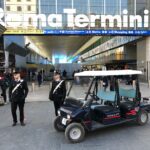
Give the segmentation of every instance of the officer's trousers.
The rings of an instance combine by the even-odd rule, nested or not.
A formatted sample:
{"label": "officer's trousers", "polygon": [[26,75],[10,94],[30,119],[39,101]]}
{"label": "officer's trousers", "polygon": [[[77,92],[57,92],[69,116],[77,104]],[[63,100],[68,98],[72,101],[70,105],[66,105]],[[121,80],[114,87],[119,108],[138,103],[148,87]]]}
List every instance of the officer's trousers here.
{"label": "officer's trousers", "polygon": [[2,88],[2,95],[4,99],[5,104],[7,100],[6,92],[6,89]]}
{"label": "officer's trousers", "polygon": [[63,102],[58,101],[54,101],[55,114],[57,116],[58,116],[58,112],[59,108],[63,105]]}
{"label": "officer's trousers", "polygon": [[12,102],[11,105],[11,110],[14,124],[15,123],[17,123],[17,117],[16,110],[17,112],[17,107],[19,107],[20,117],[20,122],[23,123],[24,121],[24,102]]}

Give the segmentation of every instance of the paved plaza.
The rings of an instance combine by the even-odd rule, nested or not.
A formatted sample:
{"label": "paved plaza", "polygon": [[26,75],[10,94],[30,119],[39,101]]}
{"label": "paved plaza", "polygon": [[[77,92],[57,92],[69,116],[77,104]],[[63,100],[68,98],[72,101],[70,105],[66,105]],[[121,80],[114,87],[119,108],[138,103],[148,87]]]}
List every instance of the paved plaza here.
{"label": "paved plaza", "polygon": [[[11,127],[12,122],[10,108],[10,104],[5,105],[4,107],[0,107],[0,150],[78,150],[136,150],[150,150],[150,122],[146,125],[141,127],[133,123],[128,123],[121,125],[104,129],[101,129],[97,131],[93,132],[87,134],[85,139],[82,143],[78,144],[69,144],[65,139],[64,133],[59,133],[54,130],[53,125],[53,121],[55,118],[53,104],[48,99],[49,88],[49,84],[41,86],[40,88],[36,86],[35,92],[31,92],[31,85],[30,87],[30,91],[25,108],[25,122],[28,124],[24,127],[21,127],[19,124],[15,127]],[[150,96],[150,91],[145,84],[142,84],[141,89],[144,96]]]}

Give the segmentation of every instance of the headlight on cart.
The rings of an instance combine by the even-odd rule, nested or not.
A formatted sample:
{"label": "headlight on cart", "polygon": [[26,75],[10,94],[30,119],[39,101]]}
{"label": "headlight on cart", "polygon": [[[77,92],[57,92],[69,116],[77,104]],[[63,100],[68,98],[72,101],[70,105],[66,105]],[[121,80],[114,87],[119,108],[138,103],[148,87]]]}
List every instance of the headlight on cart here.
{"label": "headlight on cart", "polygon": [[60,110],[58,110],[58,116],[62,115],[61,114]]}
{"label": "headlight on cart", "polygon": [[67,119],[71,119],[71,116],[69,115],[67,115]]}

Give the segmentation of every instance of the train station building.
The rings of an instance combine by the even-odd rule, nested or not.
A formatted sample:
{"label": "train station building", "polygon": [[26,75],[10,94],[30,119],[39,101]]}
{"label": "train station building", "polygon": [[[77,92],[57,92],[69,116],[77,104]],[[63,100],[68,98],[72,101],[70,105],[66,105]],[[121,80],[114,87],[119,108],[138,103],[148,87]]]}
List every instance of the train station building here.
{"label": "train station building", "polygon": [[[150,127],[149,129],[150,98],[150,0],[0,0],[0,122],[0,150],[68,150],[133,150],[150,150]],[[20,118],[17,119],[16,112],[19,109]]]}
{"label": "train station building", "polygon": [[[150,80],[150,52],[149,48],[150,40],[148,31],[149,31],[150,2],[147,0],[142,1],[138,0],[82,0],[84,1],[76,0],[50,0],[52,1],[44,0],[5,0],[1,2],[1,12],[4,16],[1,18],[7,29],[4,34],[1,41],[3,47],[3,51],[5,51],[5,62],[0,68],[23,68],[26,70],[38,70],[43,69],[48,71],[54,66],[59,69],[60,67],[73,64],[77,67],[90,70],[95,69],[101,69],[105,66],[107,69],[116,68],[129,68],[142,70],[144,74],[141,81],[146,81]],[[73,70],[68,70],[71,76]]]}

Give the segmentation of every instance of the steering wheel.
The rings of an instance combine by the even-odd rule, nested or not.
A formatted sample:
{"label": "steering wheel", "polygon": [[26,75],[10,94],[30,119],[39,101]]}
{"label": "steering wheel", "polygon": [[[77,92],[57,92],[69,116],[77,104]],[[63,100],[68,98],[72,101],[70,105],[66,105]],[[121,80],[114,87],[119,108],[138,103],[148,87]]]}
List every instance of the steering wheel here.
{"label": "steering wheel", "polygon": [[[90,93],[88,94],[92,97],[91,98],[97,101],[99,100],[99,98],[96,94]],[[84,93],[87,94],[87,92]]]}
{"label": "steering wheel", "polygon": [[99,98],[96,94],[92,93],[88,94],[92,97],[91,98],[97,101],[99,100]]}

